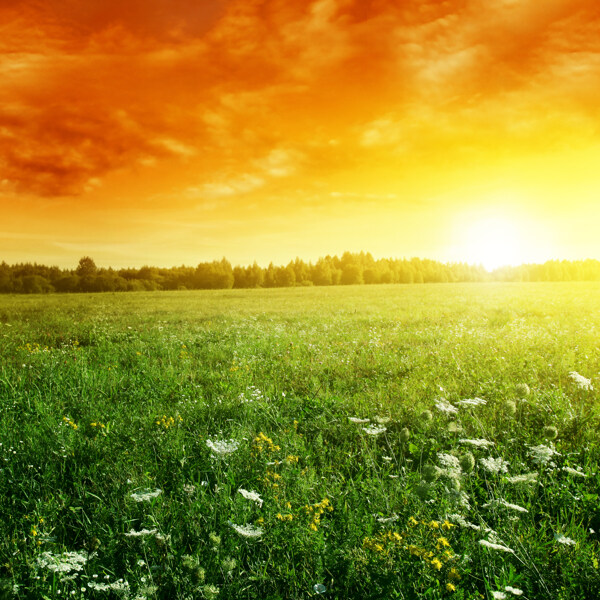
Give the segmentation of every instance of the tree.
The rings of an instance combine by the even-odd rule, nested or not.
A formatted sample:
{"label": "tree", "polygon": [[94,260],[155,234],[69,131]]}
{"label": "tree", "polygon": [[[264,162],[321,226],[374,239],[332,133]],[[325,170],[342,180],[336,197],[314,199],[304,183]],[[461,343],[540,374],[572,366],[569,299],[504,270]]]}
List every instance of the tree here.
{"label": "tree", "polygon": [[94,261],[91,257],[85,256],[80,259],[76,272],[79,277],[92,277],[96,275],[97,271],[97,267]]}

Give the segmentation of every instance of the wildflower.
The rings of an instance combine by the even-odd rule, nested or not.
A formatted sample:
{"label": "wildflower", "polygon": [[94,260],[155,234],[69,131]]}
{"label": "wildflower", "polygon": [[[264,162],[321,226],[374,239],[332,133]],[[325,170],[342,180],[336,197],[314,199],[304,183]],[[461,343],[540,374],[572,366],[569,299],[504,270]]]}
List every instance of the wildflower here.
{"label": "wildflower", "polygon": [[448,548],[450,547],[450,543],[448,542],[447,538],[443,537],[438,537],[436,545],[437,549]]}
{"label": "wildflower", "polygon": [[587,475],[581,471],[567,466],[562,468],[562,470],[572,475],[574,475],[582,477],[587,477]]}
{"label": "wildflower", "polygon": [[376,436],[387,431],[387,428],[383,426],[379,427],[371,425],[371,426],[361,428],[369,435]]}
{"label": "wildflower", "polygon": [[435,404],[436,409],[441,412],[447,414],[454,414],[458,413],[458,409],[443,398],[438,400]]}
{"label": "wildflower", "polygon": [[533,472],[529,473],[508,477],[504,479],[508,482],[512,484],[527,483],[528,484],[537,483],[538,472]]}
{"label": "wildflower", "polygon": [[575,371],[569,373],[570,378],[580,389],[589,390],[593,390],[593,386],[590,379],[584,377]]}
{"label": "wildflower", "polygon": [[524,513],[528,513],[528,510],[518,505],[509,503],[502,499],[498,499],[491,502],[484,504],[482,508],[488,508],[496,506],[502,506],[509,509]]}
{"label": "wildflower", "polygon": [[492,591],[492,598],[495,600],[502,600],[506,599],[506,595],[504,592],[498,591]]}
{"label": "wildflower", "polygon": [[442,566],[443,566],[441,562],[438,558],[433,558],[435,559],[431,560],[431,565],[437,570],[441,570]]}
{"label": "wildflower", "polygon": [[477,398],[470,399],[466,399],[458,401],[456,404],[463,406],[475,406],[486,405],[487,401],[483,399],[476,397]]}
{"label": "wildflower", "polygon": [[485,439],[460,439],[459,442],[464,444],[468,444],[479,448],[479,447],[487,449],[489,447],[494,445],[494,442],[491,442]]}
{"label": "wildflower", "polygon": [[206,439],[206,444],[211,451],[215,454],[219,455],[223,455],[230,454],[237,450],[239,446],[239,442],[232,440],[214,440]]}
{"label": "wildflower", "polygon": [[370,419],[366,418],[367,419],[363,419],[355,417],[348,417],[349,421],[353,422],[351,423],[361,424],[365,424],[370,422]]}
{"label": "wildflower", "polygon": [[137,502],[142,502],[151,500],[157,497],[162,493],[162,489],[157,489],[153,490],[145,489],[147,490],[142,490],[138,492],[131,493],[130,496]]}
{"label": "wildflower", "polygon": [[208,600],[215,600],[219,594],[220,590],[216,585],[211,584],[207,584],[202,587],[202,592],[204,597]]}
{"label": "wildflower", "polygon": [[504,408],[506,413],[510,416],[515,416],[517,411],[517,406],[515,401],[511,400],[506,400],[504,403]]}
{"label": "wildflower", "polygon": [[440,477],[443,472],[443,470],[438,467],[434,465],[428,464],[423,467],[422,475],[426,482],[432,482],[436,480]]}
{"label": "wildflower", "polygon": [[560,533],[555,533],[554,536],[555,541],[562,544],[567,545],[574,545],[576,544],[575,540],[572,539],[567,537]]}
{"label": "wildflower", "polygon": [[506,546],[499,544],[490,542],[484,539],[480,539],[482,540],[479,540],[479,544],[486,547],[491,549],[505,552],[514,553],[514,551]]}
{"label": "wildflower", "polygon": [[429,410],[425,410],[421,413],[420,417],[423,421],[428,422],[432,420],[433,419],[433,415],[431,411]]}
{"label": "wildflower", "polygon": [[501,473],[507,473],[508,471],[509,462],[499,457],[498,458],[488,457],[489,458],[484,458],[479,461],[485,469],[487,471],[492,474]]}
{"label": "wildflower", "polygon": [[467,452],[460,457],[459,462],[460,466],[462,470],[468,473],[472,471],[475,465],[475,458],[471,452]]}
{"label": "wildflower", "polygon": [[322,584],[318,583],[313,586],[313,591],[318,594],[324,594],[327,590],[326,586]]}
{"label": "wildflower", "polygon": [[252,538],[257,538],[263,536],[264,530],[251,524],[239,525],[234,524],[230,522],[231,527],[240,535],[243,537]]}
{"label": "wildflower", "polygon": [[62,573],[69,573],[73,571],[81,571],[87,562],[90,555],[86,552],[65,552],[56,556],[50,552],[44,552],[37,558],[37,562],[40,567],[49,569],[50,571]]}
{"label": "wildflower", "polygon": [[256,502],[262,508],[263,500],[257,492],[253,491],[249,491],[239,487],[238,491],[243,497],[249,500]]}
{"label": "wildflower", "polygon": [[410,431],[409,429],[405,427],[400,431],[399,438],[400,442],[404,444],[405,443],[409,440],[410,436]]}
{"label": "wildflower", "polygon": [[458,474],[461,472],[461,468],[459,459],[455,456],[450,454],[442,453],[437,453],[438,459],[443,467],[447,470],[449,474]]}
{"label": "wildflower", "polygon": [[533,446],[529,447],[529,454],[533,462],[541,466],[544,466],[550,463],[551,458],[555,455],[561,455],[557,452],[556,452],[552,446],[546,446],[541,444],[537,446]]}
{"label": "wildflower", "polygon": [[521,589],[515,588],[511,586],[505,586],[505,591],[507,591],[514,595],[519,596],[523,594],[523,592]]}
{"label": "wildflower", "polygon": [[455,525],[451,523],[446,519],[442,524],[441,526],[444,530],[448,531],[453,527],[455,527]]}
{"label": "wildflower", "polygon": [[452,592],[456,591],[456,587],[451,583],[446,583],[446,591],[451,592]]}
{"label": "wildflower", "polygon": [[381,523],[389,523],[397,521],[399,518],[399,516],[395,514],[391,515],[393,516],[387,517],[377,517],[377,521]]}
{"label": "wildflower", "polygon": [[381,425],[382,425],[386,424],[390,422],[391,418],[387,416],[378,416],[376,415],[373,420],[377,423]]}
{"label": "wildflower", "polygon": [[455,579],[457,580],[461,578],[461,577],[456,568],[454,567],[453,567],[449,570],[448,575],[448,577],[451,579]]}
{"label": "wildflower", "polygon": [[146,529],[143,529],[139,531],[136,531],[132,528],[129,532],[124,534],[127,537],[144,537],[157,534],[159,530],[155,529],[150,530]]}

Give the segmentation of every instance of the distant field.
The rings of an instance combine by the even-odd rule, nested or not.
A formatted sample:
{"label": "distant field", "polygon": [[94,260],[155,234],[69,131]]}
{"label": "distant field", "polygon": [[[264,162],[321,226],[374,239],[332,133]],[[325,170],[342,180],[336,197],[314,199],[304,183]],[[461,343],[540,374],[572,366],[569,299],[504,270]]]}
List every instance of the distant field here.
{"label": "distant field", "polygon": [[339,598],[512,598],[593,599],[600,589],[600,480],[599,463],[600,283],[506,284],[444,284],[78,295],[0,296],[0,598],[268,599]]}

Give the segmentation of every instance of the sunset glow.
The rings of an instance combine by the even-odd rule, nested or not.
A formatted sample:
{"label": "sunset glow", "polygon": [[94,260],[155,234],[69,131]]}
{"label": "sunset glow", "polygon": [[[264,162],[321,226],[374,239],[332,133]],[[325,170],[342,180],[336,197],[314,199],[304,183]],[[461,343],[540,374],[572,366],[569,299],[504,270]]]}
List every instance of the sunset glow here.
{"label": "sunset glow", "polygon": [[180,265],[227,257],[233,264],[267,264],[365,250],[377,257],[420,257],[482,264],[487,267],[552,259],[600,258],[600,178],[600,120],[597,96],[600,82],[600,4],[595,0],[411,0],[404,2],[373,0],[128,0],[53,0],[25,1],[0,4],[0,60],[3,81],[0,91],[0,260],[75,266],[80,256],[90,255],[102,266]]}

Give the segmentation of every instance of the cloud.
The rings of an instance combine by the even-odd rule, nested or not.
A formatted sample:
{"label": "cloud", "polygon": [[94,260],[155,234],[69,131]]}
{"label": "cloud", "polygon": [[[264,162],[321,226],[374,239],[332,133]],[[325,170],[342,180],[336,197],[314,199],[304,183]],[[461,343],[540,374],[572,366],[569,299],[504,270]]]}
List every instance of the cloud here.
{"label": "cloud", "polygon": [[476,131],[509,131],[507,119],[518,116],[522,130],[546,126],[536,114],[547,101],[561,114],[572,113],[574,121],[584,122],[594,113],[600,68],[600,5],[594,0],[446,0],[409,0],[400,4],[378,0],[133,0],[127,1],[25,0],[0,6],[0,64],[2,70],[0,140],[2,177],[18,190],[48,197],[84,194],[98,186],[113,173],[155,169],[167,161],[189,165],[194,181],[185,183],[215,197],[258,190],[271,181],[313,172],[356,165],[355,151],[379,156],[385,146],[395,149],[389,160],[416,152],[421,157],[439,142],[477,146]]}

